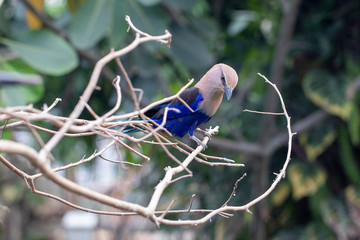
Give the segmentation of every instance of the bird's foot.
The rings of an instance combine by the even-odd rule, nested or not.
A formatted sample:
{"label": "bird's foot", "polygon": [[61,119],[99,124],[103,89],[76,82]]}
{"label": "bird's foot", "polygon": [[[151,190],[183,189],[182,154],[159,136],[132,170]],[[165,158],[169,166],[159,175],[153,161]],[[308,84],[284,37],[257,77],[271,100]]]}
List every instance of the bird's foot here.
{"label": "bird's foot", "polygon": [[204,151],[207,147],[208,146],[201,141],[201,140],[196,137],[197,136],[192,135],[191,137],[190,135],[190,139],[194,140],[197,144],[198,146],[201,145],[203,149],[201,150]]}
{"label": "bird's foot", "polygon": [[208,139],[211,140],[212,135],[207,131],[208,129],[203,130],[199,128],[196,128],[195,131],[201,134],[205,137],[206,137],[210,138]]}

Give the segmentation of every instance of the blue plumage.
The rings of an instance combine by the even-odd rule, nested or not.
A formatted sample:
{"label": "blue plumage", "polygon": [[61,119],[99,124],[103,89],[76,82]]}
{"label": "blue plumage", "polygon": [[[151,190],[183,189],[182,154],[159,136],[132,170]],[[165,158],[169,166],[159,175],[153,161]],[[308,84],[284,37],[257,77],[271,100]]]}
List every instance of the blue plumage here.
{"label": "blue plumage", "polygon": [[[208,121],[212,117],[210,117],[203,113],[199,109],[199,105],[204,99],[202,95],[198,90],[199,89],[193,88],[195,89],[190,89],[184,92],[181,97],[184,99],[193,110],[193,112],[186,106],[177,100],[171,102],[162,108],[159,113],[152,117],[152,118],[156,123],[160,124],[163,122],[164,112],[165,107],[172,108],[179,110],[179,112],[169,110],[167,115],[167,119],[164,127],[172,134],[178,137],[182,138],[185,134],[189,133],[190,136],[193,136],[194,130],[201,124]],[[185,100],[192,99],[195,98],[192,103]],[[189,94],[198,94],[194,96],[189,96]]]}

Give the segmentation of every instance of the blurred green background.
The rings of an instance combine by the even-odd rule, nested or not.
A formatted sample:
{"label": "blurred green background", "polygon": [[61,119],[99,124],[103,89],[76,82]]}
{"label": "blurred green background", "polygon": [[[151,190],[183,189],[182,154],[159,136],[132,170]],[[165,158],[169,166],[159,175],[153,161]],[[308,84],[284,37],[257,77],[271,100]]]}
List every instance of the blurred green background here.
{"label": "blurred green background", "polygon": [[[66,116],[70,113],[86,85],[97,60],[114,48],[119,49],[130,43],[135,33],[126,31],[125,15],[129,15],[136,27],[152,35],[163,34],[167,28],[173,37],[170,49],[158,43],[146,43],[122,58],[135,87],[144,89],[143,105],[175,93],[193,77],[197,80],[215,63],[223,62],[233,67],[239,74],[239,83],[230,102],[224,102],[215,116],[207,125],[220,125],[220,135],[212,138],[206,153],[229,158],[246,164],[246,168],[210,167],[194,162],[190,167],[195,176],[173,184],[165,193],[161,205],[164,209],[173,197],[177,198],[174,209],[187,208],[192,194],[195,193],[194,208],[214,209],[221,206],[229,196],[236,180],[246,172],[247,176],[239,184],[235,198],[231,201],[230,205],[242,205],[257,197],[269,187],[285,160],[287,147],[286,123],[283,117],[245,113],[243,109],[276,112],[281,110],[275,91],[256,74],[262,73],[278,86],[283,95],[296,135],[293,145],[292,158],[285,178],[269,197],[252,208],[253,214],[238,212],[228,219],[218,216],[208,223],[194,227],[162,226],[159,231],[151,222],[134,217],[125,218],[101,216],[95,230],[96,239],[223,239],[360,239],[360,114],[359,109],[360,63],[360,0],[303,1],[299,0],[198,0],[98,0],[34,0],[0,1],[0,107],[33,104],[39,108],[45,103],[50,104],[58,97],[63,99],[52,113]],[[28,190],[23,181],[4,166],[0,166],[0,239],[65,239],[67,235],[61,222],[63,215],[71,209],[57,202],[34,195]],[[153,158],[142,170],[111,165],[116,170],[107,193],[115,197],[119,197],[142,204],[147,204],[154,187],[164,174],[163,167],[172,164],[160,148],[143,144],[141,151]],[[78,161],[84,155],[90,155],[102,140],[94,137],[81,138],[66,138],[53,152],[58,165]],[[120,72],[113,62],[105,68],[99,83],[101,90],[94,93],[90,101],[92,107],[99,115],[112,108],[116,97],[111,82]],[[91,163],[81,168],[85,179],[92,179],[95,183],[106,177],[96,170],[97,164]],[[125,95],[120,112],[132,111],[133,107],[127,92],[122,90]],[[2,139],[17,139],[22,129],[5,130]],[[11,158],[17,165],[31,173],[35,171],[22,159]],[[42,21],[31,15],[28,7],[35,7],[41,13]],[[124,156],[129,161],[142,162],[133,155],[125,151]],[[71,170],[66,173],[68,178],[77,180],[78,172]],[[70,196],[73,201],[87,205],[86,201]],[[29,137],[28,142],[38,149],[34,140]],[[85,112],[81,117],[91,119],[91,115]],[[30,79],[34,85],[20,84]],[[16,76],[9,82],[10,72]],[[41,133],[45,140],[51,136]],[[59,189],[58,194],[69,197]],[[178,216],[187,219],[188,214]]]}

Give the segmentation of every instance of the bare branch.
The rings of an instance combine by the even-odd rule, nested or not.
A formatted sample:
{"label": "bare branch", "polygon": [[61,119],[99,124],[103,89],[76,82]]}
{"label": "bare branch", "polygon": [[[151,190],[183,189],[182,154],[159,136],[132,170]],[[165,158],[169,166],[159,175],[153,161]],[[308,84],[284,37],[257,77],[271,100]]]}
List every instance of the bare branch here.
{"label": "bare branch", "polygon": [[[243,167],[244,165],[223,157],[211,156],[201,153],[202,149],[201,145],[194,149],[175,138],[165,129],[167,114],[178,109],[165,108],[163,121],[159,124],[145,116],[145,112],[158,105],[176,99],[188,107],[190,111],[194,111],[180,96],[193,82],[193,78],[174,95],[149,104],[141,109],[140,104],[144,90],[134,88],[120,58],[143,43],[151,41],[159,42],[168,46],[171,41],[171,34],[166,30],[164,35],[153,36],[136,28],[127,15],[126,20],[135,34],[134,40],[127,46],[119,50],[112,50],[97,62],[87,85],[73,110],[69,116],[55,116],[50,111],[62,100],[58,98],[48,107],[44,106],[43,110],[36,109],[32,105],[0,108],[0,120],[6,123],[0,127],[3,135],[3,131],[20,127],[31,132],[41,147],[40,152],[22,143],[0,139],[0,162],[23,179],[33,193],[46,197],[51,198],[76,209],[97,214],[120,216],[139,215],[149,219],[158,226],[162,224],[175,225],[195,225],[204,223],[218,215],[228,218],[238,211],[251,211],[248,209],[268,196],[284,176],[290,160],[293,133],[290,124],[290,120],[281,95],[277,87],[264,77],[265,81],[273,87],[278,95],[282,106],[282,113],[266,113],[247,110],[249,112],[285,116],[287,121],[288,152],[283,166],[272,185],[262,194],[243,206],[228,206],[238,188],[238,184],[247,174],[243,174],[235,183],[232,192],[227,201],[216,209],[192,209],[195,194],[192,195],[188,209],[172,209],[175,203],[175,199],[172,200],[165,210],[159,210],[159,203],[163,196],[164,192],[170,185],[194,175],[189,166],[194,160],[206,167],[226,166],[231,167]],[[151,144],[162,149],[167,158],[173,161],[165,170],[164,175],[155,188],[146,207],[138,204],[118,199],[82,186],[64,177],[56,172],[77,167],[98,157],[110,162],[136,166],[140,169],[147,164],[150,157],[139,151],[140,144]],[[129,87],[134,108],[132,112],[116,115],[121,105],[123,92],[120,86],[120,76],[116,77],[113,83],[117,96],[116,102],[113,107],[101,116],[96,113],[89,104],[89,100],[97,86],[100,74],[108,62],[115,60]],[[90,155],[67,165],[54,168],[47,162],[53,150],[65,137],[79,137],[94,135],[111,140],[108,144]],[[45,178],[68,192],[84,197],[99,204],[115,208],[117,211],[103,211],[88,208],[75,204],[68,200],[47,192],[38,191],[35,181],[39,178]],[[133,153],[145,160],[142,164],[136,164],[126,160],[114,160],[104,156],[104,152],[111,148],[119,149]],[[25,158],[40,172],[32,176],[13,165],[5,154],[19,155]],[[195,214],[203,213],[201,217],[193,220],[174,220],[167,215],[180,213]],[[210,140],[210,136],[217,134],[219,127],[207,129],[202,143],[207,144]],[[260,153],[264,151],[260,146],[248,143],[239,148],[250,147],[251,151]],[[125,134],[126,127],[132,127],[140,132],[141,136]],[[89,110],[94,119],[80,119],[79,117],[85,109]],[[46,132],[52,137],[47,141],[41,138],[38,131]],[[47,123],[52,126],[39,126],[38,121]],[[175,151],[182,154],[175,154],[171,151]]]}

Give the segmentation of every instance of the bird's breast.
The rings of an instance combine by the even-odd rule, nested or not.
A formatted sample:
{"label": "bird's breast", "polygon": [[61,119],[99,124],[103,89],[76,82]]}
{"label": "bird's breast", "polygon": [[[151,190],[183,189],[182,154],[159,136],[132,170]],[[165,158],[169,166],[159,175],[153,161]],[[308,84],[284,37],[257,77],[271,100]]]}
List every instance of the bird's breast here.
{"label": "bird's breast", "polygon": [[204,97],[203,101],[199,104],[199,110],[208,116],[211,117],[215,114],[221,103],[223,97],[223,93],[218,93],[208,94],[205,92],[203,93]]}

